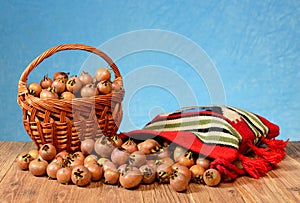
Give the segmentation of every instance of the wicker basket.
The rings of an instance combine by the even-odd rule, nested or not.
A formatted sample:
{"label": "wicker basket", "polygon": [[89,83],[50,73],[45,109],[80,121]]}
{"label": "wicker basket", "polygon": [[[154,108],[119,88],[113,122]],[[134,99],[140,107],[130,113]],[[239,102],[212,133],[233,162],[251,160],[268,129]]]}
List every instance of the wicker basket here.
{"label": "wicker basket", "polygon": [[113,71],[115,76],[115,80],[123,80],[117,67],[114,63],[105,53],[93,47],[80,44],[66,44],[53,47],[47,50],[32,61],[26,68],[20,78],[18,86],[18,103],[22,110],[23,114],[23,123],[26,131],[38,148],[47,143],[52,143],[59,152],[65,150],[70,152],[79,150],[80,146],[81,140],[88,138],[96,138],[102,135],[109,136],[113,136],[117,131],[122,118],[122,107],[121,103],[124,95],[124,87],[119,91],[106,95],[100,95],[90,98],[76,98],[72,100],[48,99],[41,99],[28,93],[26,82],[29,74],[35,68],[45,59],[51,56],[55,53],[65,50],[82,50],[93,53],[101,57],[106,61]]}

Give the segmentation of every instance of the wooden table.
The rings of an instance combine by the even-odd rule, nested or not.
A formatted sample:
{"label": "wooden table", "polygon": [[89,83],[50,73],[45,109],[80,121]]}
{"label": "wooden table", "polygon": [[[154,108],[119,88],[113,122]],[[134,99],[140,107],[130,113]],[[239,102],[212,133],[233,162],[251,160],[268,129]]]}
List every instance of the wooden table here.
{"label": "wooden table", "polygon": [[74,185],[64,185],[60,184],[55,180],[50,180],[46,177],[34,177],[27,171],[22,171],[15,165],[15,159],[18,153],[35,148],[33,143],[17,142],[0,142],[0,202],[97,202],[107,202],[111,203],[120,202],[131,202],[135,203],[148,202],[225,202],[300,202],[300,142],[290,142],[287,147],[287,157],[280,163],[276,169],[270,172],[264,177],[257,180],[249,177],[241,177],[232,183],[223,183],[216,188],[191,183],[185,193],[179,193],[175,192],[166,184],[140,185],[136,190],[129,190],[116,186],[106,185],[102,182],[93,182],[87,187],[78,187]]}

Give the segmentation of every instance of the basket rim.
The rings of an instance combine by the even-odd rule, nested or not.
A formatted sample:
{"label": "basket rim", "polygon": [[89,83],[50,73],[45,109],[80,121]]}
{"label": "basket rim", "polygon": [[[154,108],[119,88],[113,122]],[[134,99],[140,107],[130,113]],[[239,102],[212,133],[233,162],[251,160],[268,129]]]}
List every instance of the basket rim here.
{"label": "basket rim", "polygon": [[109,56],[102,51],[94,47],[88,45],[80,44],[63,44],[61,45],[55,46],[48,49],[42,53],[29,63],[25,69],[20,77],[18,87],[18,96],[28,93],[27,86],[27,82],[29,74],[43,61],[58,52],[59,52],[67,50],[80,50],[85,51],[96,54],[106,61],[110,67],[113,71],[115,76],[115,80],[117,79],[122,80],[122,77],[118,67],[117,66]]}

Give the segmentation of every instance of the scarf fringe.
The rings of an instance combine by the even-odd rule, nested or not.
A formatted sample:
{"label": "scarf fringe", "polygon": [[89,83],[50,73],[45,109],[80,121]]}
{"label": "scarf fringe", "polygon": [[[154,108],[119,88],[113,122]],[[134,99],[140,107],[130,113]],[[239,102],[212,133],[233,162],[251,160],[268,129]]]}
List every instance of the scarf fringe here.
{"label": "scarf fringe", "polygon": [[226,175],[232,179],[236,179],[239,176],[245,174],[245,171],[241,169],[240,169],[235,165],[231,163],[230,162],[223,159],[215,159],[215,160],[211,162],[210,167],[212,168],[216,168],[222,175]]}
{"label": "scarf fringe", "polygon": [[240,154],[238,157],[238,158],[241,162],[244,169],[250,176],[257,179],[263,176],[269,171],[273,168],[272,167],[265,159],[261,158],[253,158],[253,159],[246,156]]}
{"label": "scarf fringe", "polygon": [[284,142],[281,140],[268,140],[264,138],[262,138],[261,141],[268,146],[265,148],[259,147],[252,144],[250,144],[248,145],[258,157],[260,157],[264,159],[269,163],[275,166],[276,165],[285,157],[286,152],[284,148],[285,148],[288,142],[289,141]]}
{"label": "scarf fringe", "polygon": [[255,178],[258,178],[264,176],[267,172],[271,170],[285,157],[286,153],[285,148],[288,142],[289,141],[275,140],[276,139],[269,140],[265,138],[261,138],[262,142],[268,147],[261,147],[253,145],[252,143],[248,144],[248,145],[256,155],[258,157],[256,158],[250,158],[240,154],[238,158],[241,162],[244,169],[249,175]]}
{"label": "scarf fringe", "polygon": [[289,139],[285,141],[281,140],[269,139],[267,139],[264,137],[261,138],[262,142],[264,142],[269,148],[276,149],[284,149],[288,143],[289,141]]}

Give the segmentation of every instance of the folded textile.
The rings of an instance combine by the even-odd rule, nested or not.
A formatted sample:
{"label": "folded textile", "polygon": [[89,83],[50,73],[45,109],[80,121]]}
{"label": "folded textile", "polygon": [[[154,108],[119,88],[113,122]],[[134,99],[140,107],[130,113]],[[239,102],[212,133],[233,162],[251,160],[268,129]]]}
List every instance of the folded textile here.
{"label": "folded textile", "polygon": [[[285,147],[289,141],[278,140],[274,139],[279,135],[279,126],[269,121],[263,117],[247,111],[228,106],[220,106],[214,105],[210,106],[204,106],[188,107],[180,109],[174,112],[166,113],[158,115],[142,129],[124,133],[120,135],[142,140],[143,139],[159,137],[168,140],[199,154],[206,156],[212,160],[210,167],[218,169],[220,173],[224,174],[233,179],[241,175],[247,174],[254,178],[258,178],[264,175],[281,161],[286,154]],[[238,167],[234,162],[241,162],[242,167]],[[255,154],[255,157],[249,156],[250,151]]]}

